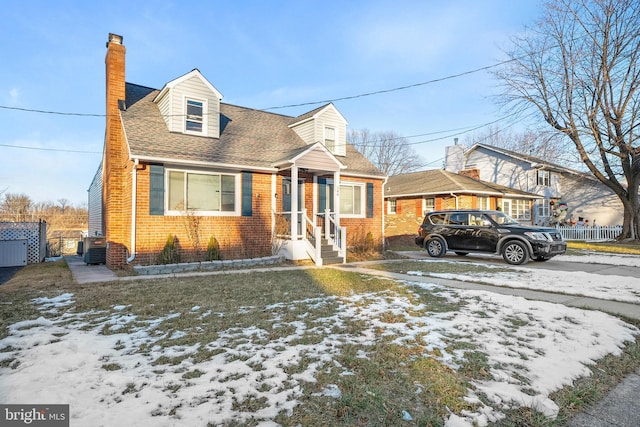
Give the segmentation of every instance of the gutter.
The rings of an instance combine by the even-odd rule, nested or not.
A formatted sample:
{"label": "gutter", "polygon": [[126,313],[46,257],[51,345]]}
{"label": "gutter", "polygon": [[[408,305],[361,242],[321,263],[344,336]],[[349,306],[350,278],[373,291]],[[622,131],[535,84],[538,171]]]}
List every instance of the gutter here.
{"label": "gutter", "polygon": [[132,169],[132,201],[131,224],[131,253],[130,257],[126,259],[127,264],[131,263],[135,259],[136,255],[136,207],[137,203],[136,199],[137,185],[137,168],[139,164],[138,158],[134,160],[134,165]]}

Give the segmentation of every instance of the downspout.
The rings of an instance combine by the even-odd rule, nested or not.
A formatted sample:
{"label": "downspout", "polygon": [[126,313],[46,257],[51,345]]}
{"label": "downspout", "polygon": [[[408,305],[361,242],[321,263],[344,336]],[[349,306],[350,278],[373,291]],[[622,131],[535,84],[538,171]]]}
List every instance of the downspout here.
{"label": "downspout", "polygon": [[458,198],[458,196],[451,192],[450,195],[455,198],[455,208],[456,210],[459,209]]}
{"label": "downspout", "polygon": [[139,163],[139,159],[134,159],[134,165],[132,171],[132,201],[131,224],[131,256],[125,261],[129,264],[135,259],[136,255],[136,207],[137,203],[136,199],[137,187],[137,168]]}
{"label": "downspout", "polygon": [[385,213],[386,209],[385,198],[385,188],[388,180],[388,176],[385,176],[385,178],[382,184],[382,248],[384,252],[386,250],[386,246],[385,225]]}

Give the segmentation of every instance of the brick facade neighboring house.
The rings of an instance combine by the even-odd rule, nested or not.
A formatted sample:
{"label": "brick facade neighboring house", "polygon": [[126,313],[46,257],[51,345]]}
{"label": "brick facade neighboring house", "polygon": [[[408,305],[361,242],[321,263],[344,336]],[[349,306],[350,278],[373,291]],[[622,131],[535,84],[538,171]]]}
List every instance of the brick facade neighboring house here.
{"label": "brick facade neighboring house", "polygon": [[415,235],[421,223],[425,213],[436,210],[459,209],[500,209],[504,206],[512,206],[517,209],[510,214],[523,223],[531,223],[532,208],[534,201],[541,198],[541,196],[478,180],[471,177],[442,170],[428,170],[413,173],[391,176],[385,186],[385,236]]}
{"label": "brick facade neighboring house", "polygon": [[345,260],[346,248],[368,231],[378,243],[383,240],[383,206],[382,185],[386,177],[351,145],[346,142],[346,121],[333,104],[329,103],[297,117],[292,117],[223,103],[221,93],[196,69],[167,83],[160,90],[125,82],[125,50],[121,36],[109,34],[106,58],[107,117],[103,160],[89,189],[90,235],[105,235],[107,242],[107,267],[124,268],[129,264],[149,265],[155,263],[169,236],[175,236],[183,261],[199,261],[210,237],[217,239],[224,259],[252,258],[272,255],[274,247],[290,259],[312,259],[319,265],[328,262],[320,244],[331,246],[335,257]]}
{"label": "brick facade neighboring house", "polygon": [[615,193],[590,174],[582,172],[560,165],[548,160],[484,144],[476,144],[469,148],[456,144],[446,148],[445,170],[456,173],[472,173],[482,180],[542,196],[535,202],[532,219],[535,225],[550,226],[558,224],[615,225],[622,224],[623,214],[623,205]]}

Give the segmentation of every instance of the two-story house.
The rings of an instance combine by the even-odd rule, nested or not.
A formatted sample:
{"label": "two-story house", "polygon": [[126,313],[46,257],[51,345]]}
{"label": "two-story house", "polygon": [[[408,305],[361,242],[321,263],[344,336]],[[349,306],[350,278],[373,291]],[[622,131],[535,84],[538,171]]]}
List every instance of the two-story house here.
{"label": "two-story house", "polygon": [[383,239],[382,186],[385,176],[346,141],[346,120],[331,103],[294,117],[223,103],[221,94],[197,68],[157,89],[125,82],[125,47],[121,36],[110,34],[107,44],[106,63],[106,128],[103,160],[89,189],[90,235],[104,235],[107,242],[106,262],[109,267],[122,268],[129,264],[154,265],[169,235],[175,236],[184,261],[195,260],[212,237],[216,239],[224,259],[251,258],[271,255],[275,247],[289,259],[313,259],[317,265],[323,264],[321,244],[330,244],[338,257],[344,261],[347,247],[352,241],[350,230],[367,230],[378,243]]}
{"label": "two-story house", "polygon": [[[535,202],[531,215],[535,225],[575,224],[594,225],[617,225],[622,223],[623,208],[621,203],[615,194],[591,175],[532,156],[484,144],[476,144],[469,148],[457,144],[446,148],[445,169],[452,172],[474,173],[479,179],[523,191],[536,194],[543,197]],[[503,199],[501,209],[515,218],[520,219],[522,210],[518,203],[507,199]]]}

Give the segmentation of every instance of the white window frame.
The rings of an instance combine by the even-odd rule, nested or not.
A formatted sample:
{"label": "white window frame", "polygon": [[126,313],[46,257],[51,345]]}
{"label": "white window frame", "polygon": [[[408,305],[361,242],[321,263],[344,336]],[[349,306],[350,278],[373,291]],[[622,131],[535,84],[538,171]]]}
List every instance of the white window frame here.
{"label": "white window frame", "polygon": [[393,198],[388,200],[388,213],[393,215],[397,213],[397,199]]}
{"label": "white window frame", "polygon": [[[207,115],[208,107],[207,100],[194,97],[185,96],[183,103],[183,130],[185,134],[188,134],[202,136],[207,136],[208,114]],[[189,120],[188,109],[188,101],[200,103],[202,104],[202,118],[201,116],[202,132],[187,129],[187,122],[190,121],[197,122],[197,120]]]}
{"label": "white window frame", "polygon": [[537,209],[538,218],[550,218],[551,216],[551,212],[550,199],[542,199],[544,200],[539,200],[538,204]]}
{"label": "white window frame", "polygon": [[[336,207],[340,210],[340,218],[364,218],[366,214],[366,207],[367,203],[365,187],[365,183],[356,182],[340,181],[340,206]],[[343,213],[341,209],[341,205],[343,200],[343,188],[341,188],[346,186],[353,187],[355,192],[356,188],[360,190],[360,213]],[[335,204],[334,205],[334,209],[336,209]]]}
{"label": "white window frame", "polygon": [[[323,130],[323,144],[331,153],[336,154],[337,150],[337,134],[338,134],[336,126],[324,125]],[[328,134],[328,130],[332,130],[333,132],[333,140],[331,140],[327,139]],[[327,141],[332,141],[332,146],[327,145]]]}
{"label": "white window frame", "polygon": [[[435,211],[435,198],[431,197],[423,197],[422,202],[422,216],[424,216],[427,212],[431,212]],[[429,204],[427,203],[427,200],[429,200],[433,203]]]}
{"label": "white window frame", "polygon": [[477,197],[478,205],[478,209],[481,210],[489,210],[491,205],[491,198],[487,196],[486,197],[480,196]]}
{"label": "white window frame", "polygon": [[521,221],[531,221],[531,211],[530,204],[529,200],[525,199],[503,199],[502,206],[503,204],[503,212],[515,219]]}
{"label": "white window frame", "polygon": [[[165,195],[164,199],[165,211],[167,216],[181,216],[185,215],[208,216],[240,216],[241,212],[241,174],[215,171],[206,171],[193,169],[171,168],[166,168],[164,177],[165,183]],[[170,191],[170,181],[169,177],[171,172],[181,172],[187,174],[209,175],[218,176],[230,176],[234,178],[234,211],[225,211],[217,210],[213,211],[197,210],[182,210],[170,209],[169,205]],[[186,197],[188,179],[184,179],[184,195],[182,196]]]}
{"label": "white window frame", "polygon": [[551,175],[550,171],[546,170],[539,169],[540,170],[537,170],[536,178],[536,182],[537,186],[550,187],[551,183]]}

